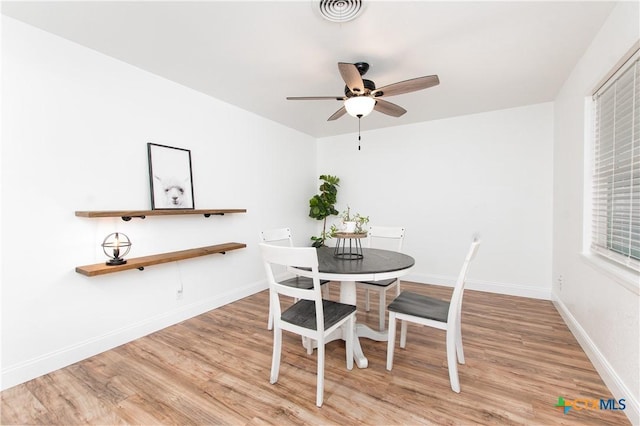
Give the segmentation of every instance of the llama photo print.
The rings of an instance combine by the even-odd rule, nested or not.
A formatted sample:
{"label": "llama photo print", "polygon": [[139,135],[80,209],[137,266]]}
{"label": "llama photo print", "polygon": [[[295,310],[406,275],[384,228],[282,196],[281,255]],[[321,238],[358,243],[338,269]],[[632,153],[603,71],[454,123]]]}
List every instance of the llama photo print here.
{"label": "llama photo print", "polygon": [[151,143],[147,143],[148,154],[152,209],[194,209],[193,188],[190,150]]}

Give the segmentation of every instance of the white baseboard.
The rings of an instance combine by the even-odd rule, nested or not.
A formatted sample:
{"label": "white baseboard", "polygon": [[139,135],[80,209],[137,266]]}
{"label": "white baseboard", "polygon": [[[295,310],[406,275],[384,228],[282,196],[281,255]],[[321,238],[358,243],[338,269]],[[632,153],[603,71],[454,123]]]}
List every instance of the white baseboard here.
{"label": "white baseboard", "polygon": [[640,405],[637,399],[620,378],[612,367],[585,331],[563,303],[554,295],[552,300],[558,311],[599,374],[613,395],[616,400],[624,398],[626,405],[625,413],[633,425],[640,425]]}
{"label": "white baseboard", "polygon": [[240,299],[254,294],[267,288],[267,281],[261,281],[205,300],[201,300],[163,313],[127,326],[35,358],[2,368],[0,384],[0,390],[4,390],[72,364],[152,333],[185,320]]}
{"label": "white baseboard", "polygon": [[[504,283],[476,280],[467,280],[465,288],[474,290],[502,294],[524,297],[547,300],[551,300],[552,296],[551,291],[551,286],[545,288],[516,284]],[[401,280],[427,284],[431,284],[450,287],[454,286],[457,277],[422,274],[409,274],[401,278]]]}

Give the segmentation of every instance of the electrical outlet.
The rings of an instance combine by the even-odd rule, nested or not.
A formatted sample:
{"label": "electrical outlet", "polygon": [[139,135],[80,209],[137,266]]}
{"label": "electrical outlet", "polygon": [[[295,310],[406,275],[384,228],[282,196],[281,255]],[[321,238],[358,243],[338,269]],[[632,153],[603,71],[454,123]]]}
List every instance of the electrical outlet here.
{"label": "electrical outlet", "polygon": [[184,290],[181,289],[177,290],[176,298],[177,300],[181,300],[183,297],[183,291]]}
{"label": "electrical outlet", "polygon": [[559,291],[563,291],[562,290],[564,279],[563,275],[559,275],[557,281],[558,281],[558,285]]}

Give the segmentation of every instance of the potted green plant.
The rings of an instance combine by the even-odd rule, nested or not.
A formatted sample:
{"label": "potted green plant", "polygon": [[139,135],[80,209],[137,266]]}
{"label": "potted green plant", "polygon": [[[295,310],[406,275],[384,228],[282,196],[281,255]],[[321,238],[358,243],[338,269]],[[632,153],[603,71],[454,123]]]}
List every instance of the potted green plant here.
{"label": "potted green plant", "polygon": [[309,201],[310,208],[309,217],[319,220],[324,220],[323,229],[321,235],[311,237],[313,247],[319,247],[323,246],[326,239],[331,238],[331,233],[326,231],[326,217],[339,214],[334,206],[337,200],[337,194],[339,183],[339,177],[328,175],[321,175],[319,179],[323,181],[319,188],[320,193],[313,196]]}
{"label": "potted green plant", "polygon": [[[342,232],[351,233],[361,234],[366,233],[365,226],[369,221],[369,216],[364,216],[359,213],[351,214],[349,205],[346,210],[340,216],[342,220],[343,226]],[[333,232],[337,231],[337,227]]]}

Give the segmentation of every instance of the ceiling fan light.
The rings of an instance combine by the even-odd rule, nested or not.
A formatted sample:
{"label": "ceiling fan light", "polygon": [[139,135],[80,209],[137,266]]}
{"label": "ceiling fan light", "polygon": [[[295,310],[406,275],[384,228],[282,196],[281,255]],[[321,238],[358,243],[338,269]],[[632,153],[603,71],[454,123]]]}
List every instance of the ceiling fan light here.
{"label": "ceiling fan light", "polygon": [[372,97],[368,96],[356,96],[346,99],[344,104],[348,114],[354,117],[364,117],[371,113],[375,105],[376,101]]}

